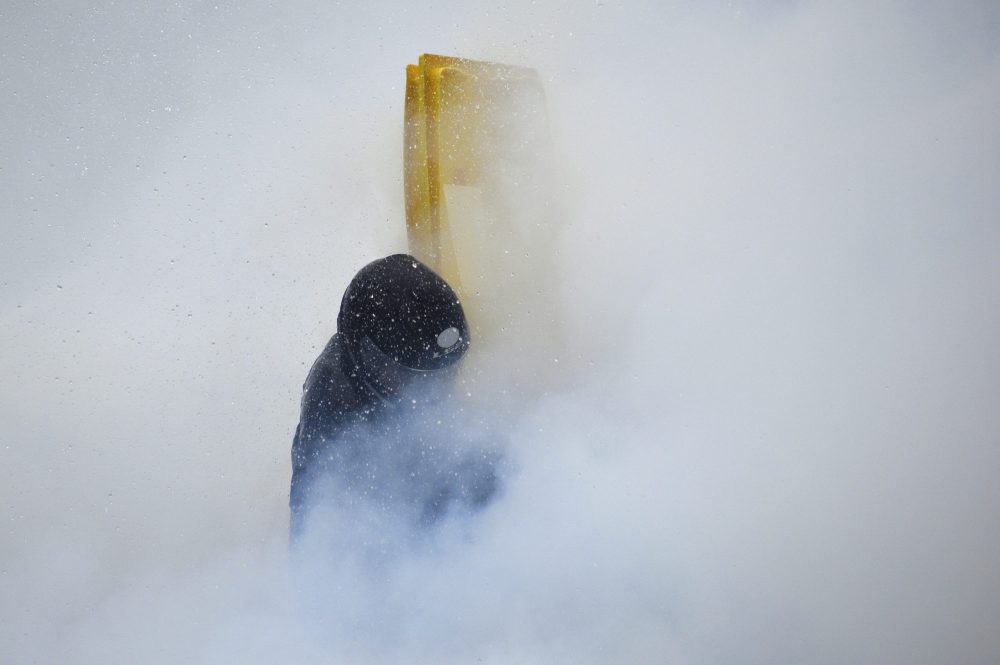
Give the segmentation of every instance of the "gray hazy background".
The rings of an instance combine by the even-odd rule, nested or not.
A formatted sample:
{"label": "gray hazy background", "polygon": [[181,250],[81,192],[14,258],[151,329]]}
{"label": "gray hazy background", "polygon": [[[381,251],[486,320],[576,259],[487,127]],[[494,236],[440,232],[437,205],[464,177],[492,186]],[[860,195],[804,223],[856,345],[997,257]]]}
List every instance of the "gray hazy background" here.
{"label": "gray hazy background", "polygon": [[[1000,657],[1000,259],[1000,11],[995,3],[828,2],[630,3],[404,3],[360,8],[351,3],[11,3],[0,10],[0,75],[5,113],[0,131],[0,445],[4,523],[0,538],[0,661],[14,663],[340,662],[634,663],[995,663]],[[534,66],[545,80],[565,224],[553,264],[563,283],[569,358],[588,371],[526,409],[511,424],[510,457],[517,463],[503,499],[474,524],[376,575],[331,563],[326,603],[304,609],[285,555],[288,455],[303,375],[332,331],[343,287],[362,263],[404,248],[401,149],[404,66],[425,51]]]}

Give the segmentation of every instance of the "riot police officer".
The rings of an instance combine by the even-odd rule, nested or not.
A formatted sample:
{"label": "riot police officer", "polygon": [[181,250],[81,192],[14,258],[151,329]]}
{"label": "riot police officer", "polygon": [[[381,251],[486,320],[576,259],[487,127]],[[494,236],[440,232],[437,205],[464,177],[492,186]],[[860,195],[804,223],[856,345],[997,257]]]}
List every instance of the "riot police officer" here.
{"label": "riot police officer", "polygon": [[371,262],[357,273],[344,294],[334,335],[314,363],[305,382],[299,422],[292,447],[291,532],[294,541],[310,529],[313,520],[322,520],[321,505],[334,503],[341,510],[350,505],[367,514],[391,515],[398,521],[425,529],[453,511],[474,511],[487,504],[497,491],[496,452],[467,444],[466,429],[454,417],[454,374],[470,344],[469,327],[457,294],[441,277],[410,255],[398,254]]}

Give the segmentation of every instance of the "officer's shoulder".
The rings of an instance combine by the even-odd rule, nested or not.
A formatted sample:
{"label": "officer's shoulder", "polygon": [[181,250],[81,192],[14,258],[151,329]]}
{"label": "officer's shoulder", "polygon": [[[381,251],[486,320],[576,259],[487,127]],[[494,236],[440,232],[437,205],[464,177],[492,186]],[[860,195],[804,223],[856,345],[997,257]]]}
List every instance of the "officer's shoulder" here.
{"label": "officer's shoulder", "polygon": [[331,375],[341,373],[342,340],[339,333],[333,335],[312,365],[302,388],[307,391],[315,384],[329,380]]}
{"label": "officer's shoulder", "polygon": [[345,375],[342,362],[343,346],[343,338],[338,334],[333,336],[313,365],[303,387],[303,408],[310,410],[317,408],[323,411],[344,413],[354,411],[364,406],[366,401],[358,395],[354,383]]}

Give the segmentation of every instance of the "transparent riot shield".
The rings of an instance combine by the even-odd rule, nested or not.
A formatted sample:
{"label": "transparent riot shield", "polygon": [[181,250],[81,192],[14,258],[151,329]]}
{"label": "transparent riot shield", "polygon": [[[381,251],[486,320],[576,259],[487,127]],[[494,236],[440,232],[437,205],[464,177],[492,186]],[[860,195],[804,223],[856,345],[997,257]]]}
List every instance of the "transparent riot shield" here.
{"label": "transparent riot shield", "polygon": [[407,66],[404,145],[404,177],[408,237],[411,253],[443,276],[459,293],[470,321],[475,356],[482,362],[484,352],[511,372],[537,381],[541,368],[558,361],[561,332],[559,324],[555,246],[558,223],[551,144],[543,86],[533,69],[424,54],[417,65]]}

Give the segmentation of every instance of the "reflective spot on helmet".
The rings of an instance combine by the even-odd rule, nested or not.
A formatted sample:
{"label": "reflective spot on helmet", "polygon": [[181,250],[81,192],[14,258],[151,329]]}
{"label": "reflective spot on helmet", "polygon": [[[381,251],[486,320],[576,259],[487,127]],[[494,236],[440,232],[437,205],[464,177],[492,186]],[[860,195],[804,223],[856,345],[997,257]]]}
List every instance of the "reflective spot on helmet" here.
{"label": "reflective spot on helmet", "polygon": [[445,349],[453,346],[460,340],[460,333],[458,329],[454,327],[449,327],[440,333],[437,337],[437,343],[440,348]]}

